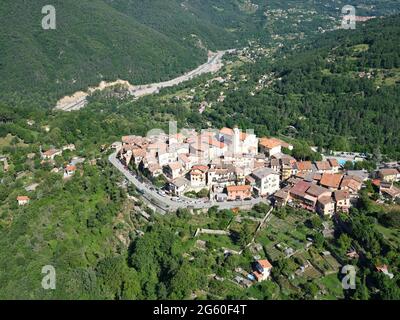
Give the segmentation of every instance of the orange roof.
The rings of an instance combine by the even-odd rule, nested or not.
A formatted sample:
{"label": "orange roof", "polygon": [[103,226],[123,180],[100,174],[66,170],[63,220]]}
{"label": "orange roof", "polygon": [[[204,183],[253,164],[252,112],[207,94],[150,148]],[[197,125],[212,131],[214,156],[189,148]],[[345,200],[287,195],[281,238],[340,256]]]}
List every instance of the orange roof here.
{"label": "orange roof", "polygon": [[251,190],[251,186],[247,185],[242,185],[238,186],[228,186],[227,189],[228,193],[233,192],[244,192],[249,191]]}
{"label": "orange roof", "polygon": [[334,197],[336,201],[340,201],[345,200],[350,198],[350,195],[348,191],[340,190],[334,192]]}
{"label": "orange roof", "polygon": [[17,199],[17,201],[28,201],[31,199],[27,196],[18,196]]}
{"label": "orange roof", "polygon": [[315,164],[318,170],[330,170],[332,169],[330,163],[331,162],[325,161],[316,161]]}
{"label": "orange roof", "polygon": [[276,138],[272,138],[269,140],[273,140],[279,143],[282,147],[287,148],[291,147],[290,146],[290,144],[280,139]]}
{"label": "orange roof", "polygon": [[207,170],[209,169],[208,166],[202,165],[196,165],[192,167],[192,170],[199,170],[203,172],[209,171]]}
{"label": "orange roof", "polygon": [[171,170],[178,170],[182,168],[182,164],[179,162],[174,162],[167,165],[169,166]]}
{"label": "orange roof", "polygon": [[222,148],[220,149],[224,148],[224,143],[216,140],[217,139],[210,139],[206,141],[208,142],[207,143],[212,146],[219,148]]}
{"label": "orange roof", "polygon": [[299,171],[307,171],[312,170],[312,165],[311,161],[300,161],[302,162],[297,162],[296,165]]}
{"label": "orange roof", "polygon": [[146,150],[139,148],[135,148],[137,149],[133,149],[132,152],[133,156],[136,157],[145,157],[146,155]]}
{"label": "orange roof", "polygon": [[256,261],[264,268],[268,268],[266,269],[272,268],[272,266],[268,260],[264,259],[265,260],[260,260]]}
{"label": "orange roof", "polygon": [[233,135],[233,129],[225,127],[221,129],[220,132],[222,134],[229,135]]}
{"label": "orange roof", "polygon": [[49,149],[51,150],[46,150],[48,151],[44,152],[44,155],[49,156],[51,156],[59,152],[59,150],[55,149]]}
{"label": "orange roof", "polygon": [[399,171],[396,169],[385,168],[387,169],[383,169],[379,170],[380,175],[385,177],[386,176],[390,176],[399,174]]}
{"label": "orange roof", "polygon": [[68,165],[66,168],[67,171],[76,171],[76,166],[72,165]]}
{"label": "orange roof", "polygon": [[331,166],[334,167],[338,167],[340,166],[338,161],[336,160],[338,159],[330,158],[328,159],[327,159]]}
{"label": "orange roof", "polygon": [[324,173],[320,181],[320,184],[323,186],[334,188],[338,188],[342,180],[343,176],[342,174],[330,174]]}
{"label": "orange roof", "polygon": [[271,149],[283,145],[280,142],[275,139],[271,139],[264,137],[265,138],[260,138],[259,143],[262,146],[268,149]]}

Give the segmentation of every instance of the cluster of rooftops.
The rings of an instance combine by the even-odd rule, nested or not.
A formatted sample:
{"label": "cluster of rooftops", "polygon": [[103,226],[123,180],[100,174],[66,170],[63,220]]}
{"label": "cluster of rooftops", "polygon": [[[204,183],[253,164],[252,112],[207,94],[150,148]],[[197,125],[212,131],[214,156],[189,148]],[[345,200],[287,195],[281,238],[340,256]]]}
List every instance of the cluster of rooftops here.
{"label": "cluster of rooftops", "polygon": [[146,137],[130,136],[123,137],[121,142],[115,145],[121,162],[128,166],[133,162],[142,170],[146,170],[153,176],[164,175],[168,181],[167,185],[171,193],[178,196],[189,190],[199,190],[206,187],[217,201],[240,200],[261,196],[271,197],[279,205],[291,204],[324,214],[331,215],[339,210],[348,211],[351,205],[357,197],[366,177],[361,174],[344,174],[336,158],[329,158],[316,162],[298,160],[284,152],[294,148],[291,144],[277,138],[258,137],[252,132],[243,133],[240,129],[223,128],[216,131],[204,130],[200,133],[192,130],[172,135],[158,134]]}

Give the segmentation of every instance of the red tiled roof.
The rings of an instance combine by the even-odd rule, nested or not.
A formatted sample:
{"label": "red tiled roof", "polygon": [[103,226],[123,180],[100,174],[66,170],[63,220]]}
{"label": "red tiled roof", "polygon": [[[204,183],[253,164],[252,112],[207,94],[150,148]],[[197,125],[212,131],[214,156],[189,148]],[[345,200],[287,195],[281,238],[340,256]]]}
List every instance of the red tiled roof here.
{"label": "red tiled roof", "polygon": [[18,196],[17,199],[17,201],[28,201],[31,199],[27,196]]}
{"label": "red tiled roof", "polygon": [[296,165],[299,171],[308,171],[312,170],[312,165],[311,161],[300,161],[302,162],[297,162]]}
{"label": "red tiled roof", "polygon": [[315,164],[318,170],[323,170],[325,171],[330,170],[332,169],[330,163],[327,161],[316,161]]}
{"label": "red tiled roof", "polygon": [[338,201],[345,200],[350,198],[349,192],[348,191],[340,190],[339,190],[334,192],[334,197],[336,201]]}
{"label": "red tiled roof", "polygon": [[342,174],[330,174],[324,173],[321,178],[320,183],[323,186],[333,188],[339,188],[340,184],[342,180],[343,176]]}
{"label": "red tiled roof", "polygon": [[383,176],[385,177],[386,176],[396,175],[400,173],[399,172],[397,169],[393,169],[387,168],[389,169],[383,169],[379,170],[379,173]]}
{"label": "red tiled roof", "polygon": [[241,185],[239,186],[227,186],[227,189],[228,193],[235,192],[246,192],[251,190],[251,186],[249,185]]}
{"label": "red tiled roof", "polygon": [[306,191],[308,190],[311,185],[311,183],[304,181],[300,181],[294,185],[290,191],[290,193],[294,194],[298,196],[304,196]]}
{"label": "red tiled roof", "polygon": [[258,260],[257,262],[264,268],[272,268],[272,266],[270,262],[268,260],[264,259],[265,260]]}
{"label": "red tiled roof", "polygon": [[338,159],[330,158],[329,157],[328,161],[332,167],[338,167],[340,166],[338,161],[336,160]]}
{"label": "red tiled roof", "polygon": [[259,145],[260,145],[268,149],[271,149],[276,147],[281,146],[281,143],[278,141],[274,139],[270,139],[265,137],[259,140]]}

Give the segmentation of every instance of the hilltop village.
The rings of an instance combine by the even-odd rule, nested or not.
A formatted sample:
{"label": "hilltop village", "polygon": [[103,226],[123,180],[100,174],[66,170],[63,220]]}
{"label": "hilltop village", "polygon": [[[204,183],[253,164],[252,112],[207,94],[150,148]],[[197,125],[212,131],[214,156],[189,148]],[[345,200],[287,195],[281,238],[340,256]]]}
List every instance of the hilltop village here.
{"label": "hilltop village", "polygon": [[[113,145],[117,150],[117,156],[126,167],[133,168],[148,177],[155,179],[161,178],[166,181],[162,192],[164,196],[172,196],[176,200],[193,194],[220,203],[232,201],[245,201],[257,198],[265,198],[276,206],[291,206],[305,209],[327,217],[339,212],[348,212],[351,206],[357,201],[358,195],[365,181],[370,178],[367,171],[344,170],[335,157],[313,162],[296,159],[290,155],[293,145],[277,138],[257,137],[252,131],[244,132],[237,128],[224,128],[220,130],[203,130],[200,134],[194,130],[184,130],[180,133],[170,135],[162,133],[146,137],[134,136],[124,136],[120,142]],[[400,197],[400,191],[392,183],[400,180],[400,171],[396,168],[379,170],[374,183],[381,187],[381,193],[394,199]]]}

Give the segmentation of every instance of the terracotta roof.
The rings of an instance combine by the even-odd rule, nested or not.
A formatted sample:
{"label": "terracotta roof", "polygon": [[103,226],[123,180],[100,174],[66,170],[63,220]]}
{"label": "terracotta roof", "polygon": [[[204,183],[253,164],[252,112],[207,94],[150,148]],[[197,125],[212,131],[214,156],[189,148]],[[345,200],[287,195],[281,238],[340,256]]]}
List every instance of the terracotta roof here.
{"label": "terracotta roof", "polygon": [[320,203],[324,205],[326,205],[330,203],[333,203],[332,198],[329,196],[325,196],[327,197],[322,197],[317,201]]}
{"label": "terracotta roof", "polygon": [[332,167],[338,167],[340,166],[338,161],[336,160],[338,159],[330,158],[328,159],[327,159],[331,166]]}
{"label": "terracotta roof", "polygon": [[387,176],[395,175],[399,174],[399,171],[397,169],[393,169],[387,168],[388,169],[383,169],[379,170],[380,175],[384,177]]}
{"label": "terracotta roof", "polygon": [[340,184],[342,180],[343,176],[342,174],[330,174],[324,173],[321,178],[320,183],[323,186],[333,188],[339,188]]}
{"label": "terracotta roof", "polygon": [[68,165],[66,168],[67,171],[76,171],[76,166],[72,165]]}
{"label": "terracotta roof", "polygon": [[277,191],[274,195],[275,198],[286,199],[287,199],[289,195],[288,190],[281,189]]}
{"label": "terracotta roof", "polygon": [[300,161],[302,162],[298,162],[295,164],[298,170],[301,171],[308,171],[312,170],[312,165],[311,161]]}
{"label": "terracotta roof", "polygon": [[271,138],[271,140],[273,140],[279,143],[282,147],[287,148],[289,148],[291,145],[288,143],[280,139],[276,138]]}
{"label": "terracotta roof", "polygon": [[294,185],[290,191],[290,193],[299,196],[304,197],[307,190],[310,188],[311,184],[311,183],[304,181],[300,181]]}
{"label": "terracotta roof", "polygon": [[45,151],[47,152],[42,153],[47,156],[51,156],[59,152],[60,152],[60,150],[54,149],[50,149],[50,150]]}
{"label": "terracotta roof", "polygon": [[244,192],[249,191],[251,190],[251,186],[249,185],[241,185],[237,186],[227,186],[227,189],[228,193],[233,192]]}
{"label": "terracotta roof", "polygon": [[231,135],[232,137],[233,133],[233,129],[225,127],[221,129],[220,132],[221,134],[226,135]]}
{"label": "terracotta roof", "polygon": [[132,152],[133,156],[136,157],[145,157],[146,155],[146,150],[139,148],[135,148],[137,149],[133,149]]}
{"label": "terracotta roof", "polygon": [[316,161],[315,164],[318,170],[323,170],[325,171],[330,170],[332,169],[330,163],[327,161]]}
{"label": "terracotta roof", "polygon": [[319,197],[325,193],[329,192],[330,194],[330,190],[326,188],[313,184],[307,189],[306,193],[310,195],[318,198]]}
{"label": "terracotta roof", "polygon": [[28,201],[31,199],[27,196],[18,196],[17,199],[17,201]]}
{"label": "terracotta roof", "polygon": [[272,268],[272,266],[270,262],[268,260],[264,259],[265,260],[258,260],[257,262],[264,268]]}
{"label": "terracotta roof", "polygon": [[276,139],[271,139],[264,137],[265,138],[260,138],[259,143],[259,145],[264,147],[268,149],[271,149],[276,147],[281,146],[281,144],[280,142],[275,140]]}
{"label": "terracotta roof", "polygon": [[169,166],[171,170],[178,170],[182,168],[182,164],[179,162],[174,162],[169,164],[168,163],[168,168]]}
{"label": "terracotta roof", "polygon": [[194,170],[199,170],[203,172],[207,172],[209,168],[208,166],[202,165],[196,165],[191,168]]}
{"label": "terracotta roof", "polygon": [[400,189],[394,186],[389,187],[391,188],[385,188],[381,187],[380,191],[388,195],[393,198],[400,197]]}
{"label": "terracotta roof", "polygon": [[336,201],[340,201],[345,200],[350,198],[349,192],[348,191],[340,190],[339,190],[334,192],[334,197]]}
{"label": "terracotta roof", "polygon": [[158,164],[154,163],[150,163],[152,164],[149,164],[148,169],[150,172],[154,172],[160,170],[161,170],[161,168]]}
{"label": "terracotta roof", "polygon": [[190,163],[190,160],[187,155],[183,154],[180,154],[179,157],[180,160],[185,163]]}
{"label": "terracotta roof", "polygon": [[362,186],[362,182],[359,181],[349,176],[344,176],[344,177],[340,185],[340,188],[343,189],[348,188],[353,190],[354,191],[358,191],[360,190]]}
{"label": "terracotta roof", "polygon": [[378,187],[380,187],[381,183],[381,180],[379,179],[373,179],[372,182],[372,184]]}

